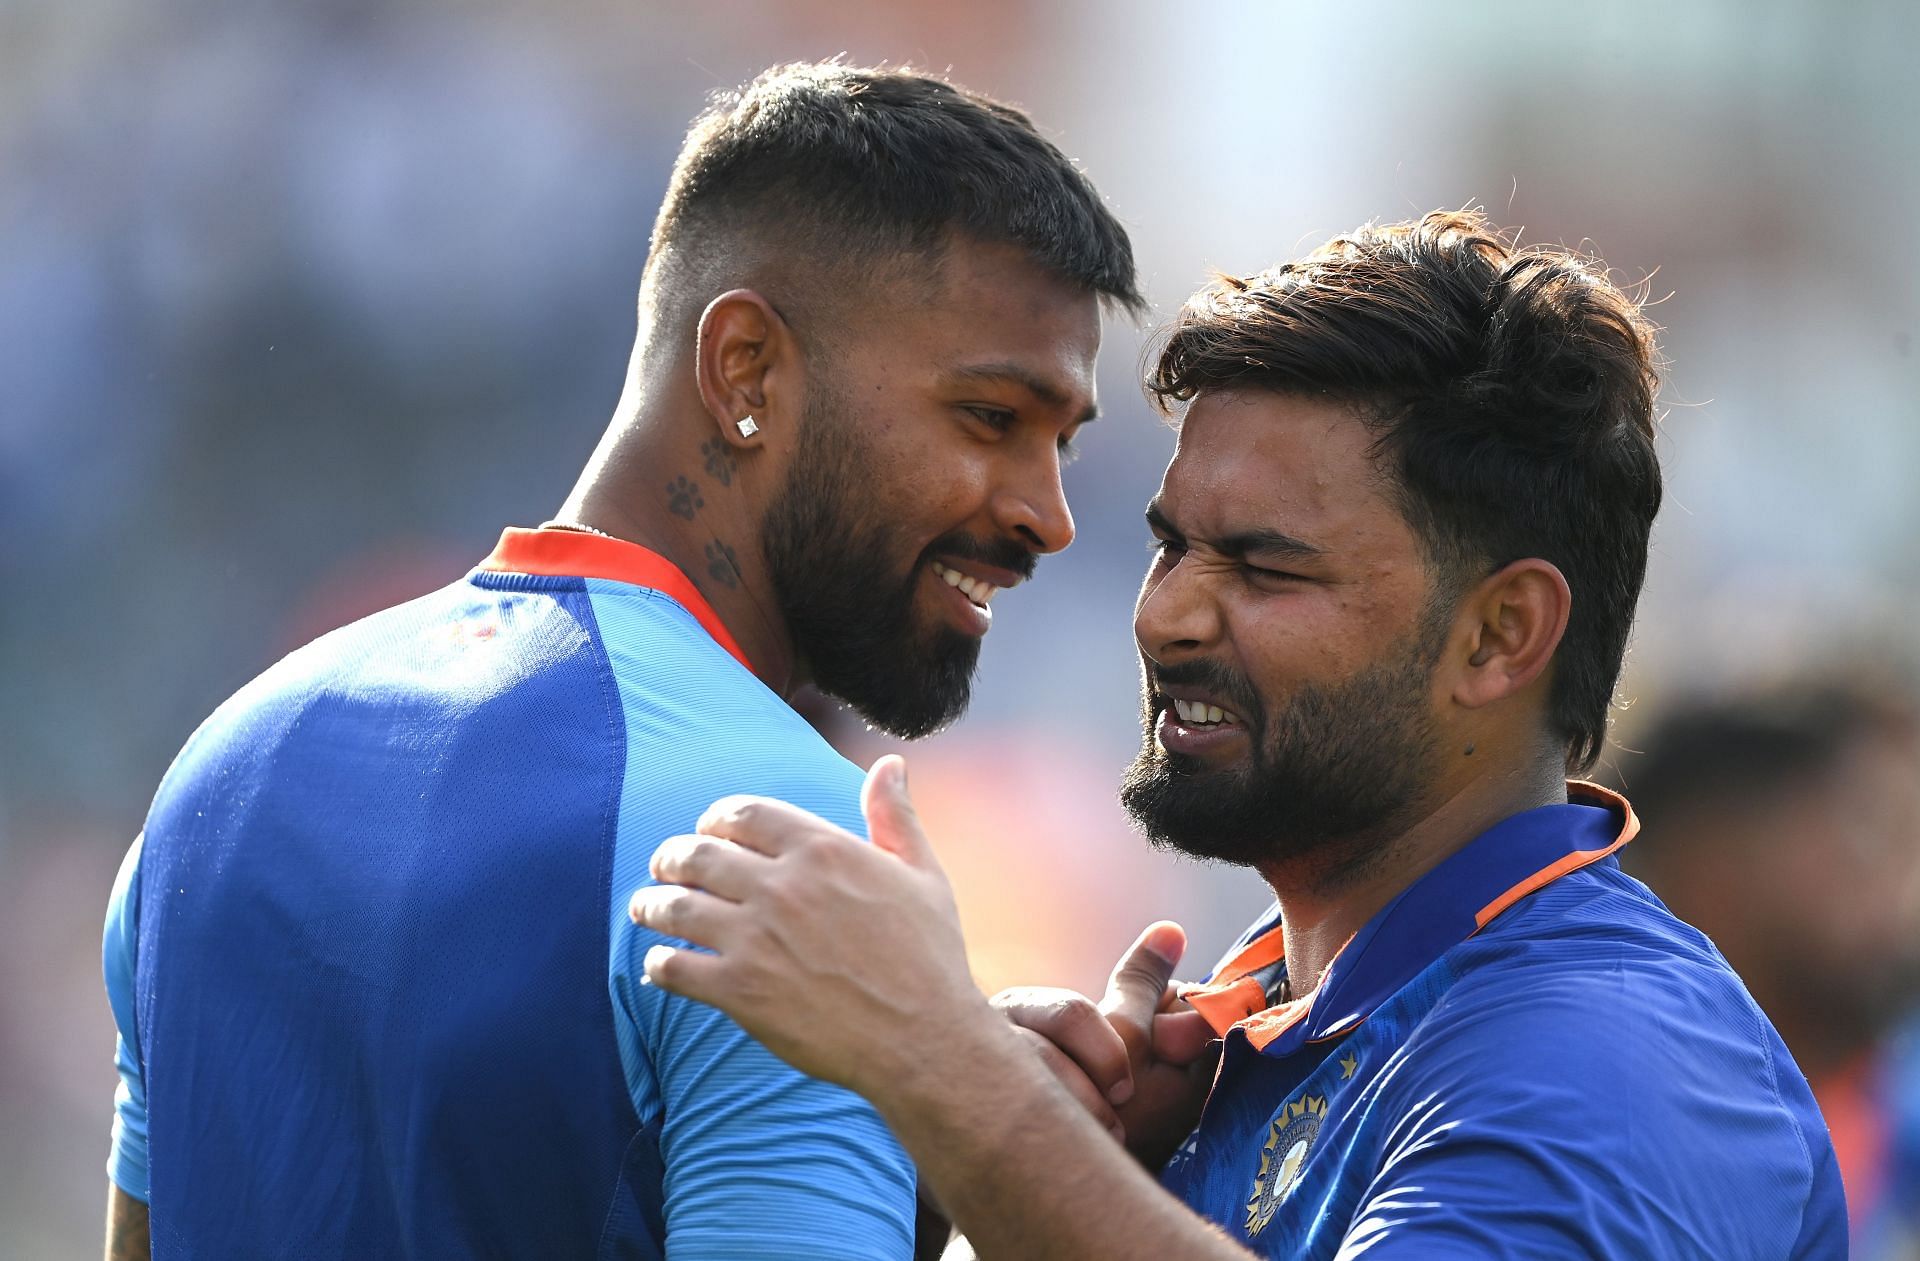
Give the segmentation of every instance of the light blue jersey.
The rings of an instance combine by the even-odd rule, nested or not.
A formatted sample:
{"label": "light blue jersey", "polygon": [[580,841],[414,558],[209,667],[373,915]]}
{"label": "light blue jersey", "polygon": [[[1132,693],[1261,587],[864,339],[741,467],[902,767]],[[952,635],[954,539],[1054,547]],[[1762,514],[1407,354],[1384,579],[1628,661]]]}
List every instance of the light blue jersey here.
{"label": "light blue jersey", "polygon": [[109,1175],[150,1208],[154,1257],[405,1256],[896,1259],[911,1256],[915,1176],[904,1154],[868,1104],[782,1064],[717,1010],[641,984],[643,955],[660,937],[630,924],[624,909],[661,840],[687,831],[715,798],[742,791],[783,798],[861,834],[860,774],[755,677],[692,583],[660,557],[623,541],[552,530],[509,531],[485,565],[454,586],[339,630],[282,661],[223,705],[193,737],[168,774],[113,894],[104,952],[122,1075]]}

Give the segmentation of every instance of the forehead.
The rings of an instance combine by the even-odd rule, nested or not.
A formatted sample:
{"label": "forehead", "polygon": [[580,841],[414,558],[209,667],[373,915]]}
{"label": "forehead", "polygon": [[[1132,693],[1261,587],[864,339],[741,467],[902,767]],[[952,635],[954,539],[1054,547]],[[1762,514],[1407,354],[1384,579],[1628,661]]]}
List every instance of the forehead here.
{"label": "forehead", "polygon": [[1183,534],[1198,540],[1225,538],[1259,530],[1279,530],[1330,552],[1412,543],[1412,536],[1369,452],[1374,437],[1350,404],[1313,397],[1249,390],[1202,392],[1190,405],[1181,424],[1176,452],[1163,479],[1158,505]]}
{"label": "forehead", "polygon": [[1090,405],[1095,393],[1095,364],[1102,336],[1098,297],[1038,265],[1019,247],[958,236],[950,238],[936,262],[928,263],[926,274],[887,289],[866,311],[854,314],[862,327],[855,343],[872,357],[889,358],[888,367],[939,377],[989,365],[1041,383],[1078,406]]}

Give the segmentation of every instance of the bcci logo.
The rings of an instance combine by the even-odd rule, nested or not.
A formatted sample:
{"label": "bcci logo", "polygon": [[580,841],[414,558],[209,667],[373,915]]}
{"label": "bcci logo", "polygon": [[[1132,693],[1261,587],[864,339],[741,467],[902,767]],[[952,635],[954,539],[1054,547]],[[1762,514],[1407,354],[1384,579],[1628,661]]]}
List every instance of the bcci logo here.
{"label": "bcci logo", "polygon": [[1320,1130],[1327,1111],[1326,1096],[1304,1096],[1285,1104],[1273,1118],[1247,1208],[1246,1232],[1249,1237],[1255,1236],[1268,1224],[1277,1208],[1299,1181],[1307,1157]]}

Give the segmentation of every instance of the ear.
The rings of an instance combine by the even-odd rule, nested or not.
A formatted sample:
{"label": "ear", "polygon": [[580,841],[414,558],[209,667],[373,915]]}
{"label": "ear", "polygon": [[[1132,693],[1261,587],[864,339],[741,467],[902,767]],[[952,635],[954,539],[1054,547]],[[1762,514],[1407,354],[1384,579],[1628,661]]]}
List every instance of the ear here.
{"label": "ear", "polygon": [[1465,624],[1468,654],[1453,683],[1452,698],[1463,707],[1477,709],[1524,691],[1545,673],[1564,635],[1571,609],[1571,592],[1559,568],[1538,557],[1514,561],[1474,586],[1460,602],[1455,625]]}
{"label": "ear", "polygon": [[[783,411],[779,395],[790,392],[793,373],[798,365],[797,345],[784,319],[760,293],[747,289],[733,289],[714,298],[703,311],[697,331],[695,366],[698,388],[704,405],[724,440],[740,449],[764,444],[757,431],[767,429],[774,412]],[[739,421],[753,416],[756,432],[742,433]]]}

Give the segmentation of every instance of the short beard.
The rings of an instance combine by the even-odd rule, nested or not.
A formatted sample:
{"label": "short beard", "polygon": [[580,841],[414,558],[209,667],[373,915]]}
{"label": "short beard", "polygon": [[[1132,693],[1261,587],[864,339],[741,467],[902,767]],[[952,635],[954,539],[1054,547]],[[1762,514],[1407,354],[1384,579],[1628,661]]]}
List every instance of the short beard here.
{"label": "short beard", "polygon": [[[1427,693],[1448,623],[1445,609],[1429,609],[1419,630],[1402,641],[1390,657],[1333,686],[1302,685],[1281,711],[1268,718],[1247,679],[1212,662],[1183,663],[1153,670],[1144,686],[1145,744],[1121,783],[1121,802],[1152,844],[1210,860],[1248,866],[1304,858],[1316,863],[1315,883],[1333,888],[1369,870],[1407,822],[1432,774],[1436,733]],[[1249,765],[1233,770],[1211,770],[1194,758],[1165,751],[1155,737],[1154,682],[1164,685],[1199,684],[1231,703],[1246,726],[1252,753]]]}
{"label": "short beard", "polygon": [[[797,653],[819,691],[847,703],[873,727],[902,739],[917,739],[948,727],[967,710],[981,640],[947,625],[919,626],[915,600],[922,570],[934,553],[1005,563],[1010,557],[965,535],[947,535],[926,548],[903,576],[889,572],[897,562],[896,533],[870,491],[874,476],[856,441],[853,420],[837,394],[816,384],[810,392],[788,481],[769,509],[762,540],[774,591]],[[1032,555],[1019,548],[1020,557],[1007,568],[1030,572]]]}

